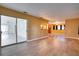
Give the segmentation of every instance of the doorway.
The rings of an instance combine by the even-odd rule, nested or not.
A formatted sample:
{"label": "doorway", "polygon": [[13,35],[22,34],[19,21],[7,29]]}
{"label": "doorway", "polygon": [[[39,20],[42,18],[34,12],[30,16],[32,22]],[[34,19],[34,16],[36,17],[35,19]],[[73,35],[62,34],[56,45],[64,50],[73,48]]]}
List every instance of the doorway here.
{"label": "doorway", "polygon": [[5,46],[14,44],[26,41],[27,39],[27,21],[24,19],[16,18],[7,16],[1,15],[1,21],[0,19],[1,23],[1,27],[0,25],[1,29],[1,34],[0,32],[1,36],[1,46]]}

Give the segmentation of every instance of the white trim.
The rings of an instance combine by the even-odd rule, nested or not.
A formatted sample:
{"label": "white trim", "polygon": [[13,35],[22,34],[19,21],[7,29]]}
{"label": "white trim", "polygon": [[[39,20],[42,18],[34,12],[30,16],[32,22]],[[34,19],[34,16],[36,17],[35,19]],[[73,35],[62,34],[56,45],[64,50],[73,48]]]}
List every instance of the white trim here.
{"label": "white trim", "polygon": [[79,40],[79,38],[75,37],[64,37],[66,38],[75,39]]}
{"label": "white trim", "polygon": [[43,36],[41,37],[29,40],[26,41],[28,42],[37,40],[49,37],[47,36]]}

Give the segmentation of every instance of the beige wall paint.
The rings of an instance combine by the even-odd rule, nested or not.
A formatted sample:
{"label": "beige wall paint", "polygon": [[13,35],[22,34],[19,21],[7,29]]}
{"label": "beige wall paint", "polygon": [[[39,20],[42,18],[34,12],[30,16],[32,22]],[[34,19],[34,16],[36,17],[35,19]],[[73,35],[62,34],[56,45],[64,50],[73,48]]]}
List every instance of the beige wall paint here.
{"label": "beige wall paint", "polygon": [[22,18],[27,20],[28,22],[27,26],[28,24],[27,28],[28,27],[27,31],[28,29],[28,40],[36,38],[47,35],[47,33],[48,35],[47,30],[40,30],[40,25],[42,24],[43,25],[47,25],[48,21],[46,19],[40,18],[27,14],[26,14],[13,10],[0,6],[0,14],[14,17],[18,18]]}
{"label": "beige wall paint", "polygon": [[78,30],[79,24],[79,18],[74,18],[76,19],[69,19],[65,21],[65,36],[68,37],[72,37],[79,38]]}

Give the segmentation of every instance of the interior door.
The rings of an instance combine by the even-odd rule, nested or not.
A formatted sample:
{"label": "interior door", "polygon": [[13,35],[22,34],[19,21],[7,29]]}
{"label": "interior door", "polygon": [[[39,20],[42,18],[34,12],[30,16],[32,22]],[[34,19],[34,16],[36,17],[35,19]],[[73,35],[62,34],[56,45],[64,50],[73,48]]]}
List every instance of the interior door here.
{"label": "interior door", "polygon": [[16,43],[16,18],[11,17],[7,16],[1,15],[1,33],[2,31],[1,36],[1,46],[4,46]]}
{"label": "interior door", "polygon": [[27,21],[28,20],[24,19],[17,18],[17,42],[23,42],[27,40]]}

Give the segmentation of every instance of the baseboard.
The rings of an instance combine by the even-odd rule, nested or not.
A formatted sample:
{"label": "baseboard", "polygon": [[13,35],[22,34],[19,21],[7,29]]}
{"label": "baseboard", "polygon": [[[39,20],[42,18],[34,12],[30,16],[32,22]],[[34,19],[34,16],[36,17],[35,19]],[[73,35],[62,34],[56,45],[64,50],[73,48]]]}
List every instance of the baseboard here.
{"label": "baseboard", "polygon": [[47,36],[41,36],[43,37],[34,38],[36,39],[27,40],[27,42],[33,41],[45,38],[49,37]]}
{"label": "baseboard", "polygon": [[75,39],[79,40],[79,38],[75,37],[64,37],[67,38],[71,39]]}
{"label": "baseboard", "polygon": [[26,42],[27,41],[22,41],[24,42],[20,42],[8,45],[2,46],[0,47],[2,48],[14,45],[19,44]]}

